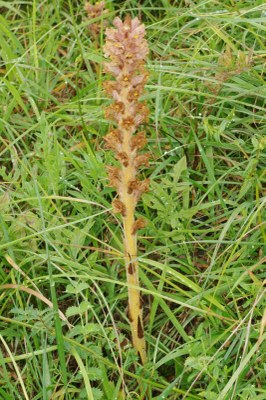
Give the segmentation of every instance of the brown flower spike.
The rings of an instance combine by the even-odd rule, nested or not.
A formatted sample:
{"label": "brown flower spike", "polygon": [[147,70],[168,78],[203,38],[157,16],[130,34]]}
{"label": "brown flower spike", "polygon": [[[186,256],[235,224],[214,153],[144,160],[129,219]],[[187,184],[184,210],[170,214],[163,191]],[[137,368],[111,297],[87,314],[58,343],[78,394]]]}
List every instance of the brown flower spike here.
{"label": "brown flower spike", "polygon": [[[105,8],[105,1],[101,1],[93,5],[89,3],[85,3],[85,9],[87,13],[89,19],[92,19],[100,17],[104,14],[108,13],[108,12]],[[88,27],[89,32],[95,37],[100,33],[101,29],[101,21],[97,21],[97,22],[89,24]],[[104,23],[104,27],[106,25],[105,21]]]}
{"label": "brown flower spike", "polygon": [[137,18],[126,17],[124,23],[117,16],[113,23],[115,28],[106,29],[106,43],[104,47],[104,53],[110,60],[105,66],[105,71],[113,76],[113,80],[105,82],[105,91],[115,100],[106,110],[106,117],[114,122],[115,128],[112,128],[105,138],[106,147],[115,152],[115,158],[120,162],[120,167],[108,167],[110,185],[116,188],[119,198],[113,201],[114,212],[121,212],[123,223],[125,258],[127,275],[129,306],[129,317],[132,334],[133,344],[137,351],[143,364],[146,360],[146,353],[142,312],[142,304],[140,296],[137,255],[137,230],[142,228],[146,225],[143,219],[135,219],[135,208],[142,193],[148,190],[149,180],[146,179],[142,181],[137,177],[139,168],[144,165],[148,165],[149,153],[140,154],[138,153],[147,143],[144,131],[136,132],[139,126],[148,120],[149,111],[145,103],[138,101],[141,95],[148,76],[144,66],[148,52],[147,42],[144,38],[145,28]]}

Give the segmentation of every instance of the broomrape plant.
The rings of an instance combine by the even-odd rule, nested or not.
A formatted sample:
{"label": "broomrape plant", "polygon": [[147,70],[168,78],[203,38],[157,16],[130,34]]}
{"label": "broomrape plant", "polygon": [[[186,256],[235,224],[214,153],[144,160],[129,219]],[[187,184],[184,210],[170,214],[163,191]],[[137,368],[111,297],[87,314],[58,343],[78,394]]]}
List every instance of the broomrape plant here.
{"label": "broomrape plant", "polygon": [[144,38],[145,34],[145,28],[138,18],[131,19],[128,15],[123,23],[118,17],[113,20],[114,28],[106,29],[106,41],[103,54],[111,60],[105,66],[105,71],[115,78],[105,82],[105,91],[115,100],[106,110],[106,117],[114,122],[115,127],[105,136],[106,147],[114,151],[115,157],[119,162],[121,166],[107,166],[110,186],[115,187],[117,192],[118,196],[113,202],[113,209],[115,213],[120,213],[122,217],[125,261],[128,287],[128,315],[131,327],[133,344],[140,357],[142,364],[146,362],[146,352],[143,325],[142,303],[139,286],[139,279],[137,255],[137,231],[145,226],[145,221],[141,218],[136,220],[135,215],[136,206],[143,192],[148,191],[149,179],[140,180],[137,176],[140,167],[149,164],[149,153],[139,153],[147,142],[145,132],[137,131],[139,126],[148,120],[149,111],[145,103],[139,100],[148,76],[144,66],[148,52],[147,42]]}
{"label": "broomrape plant", "polygon": [[[88,19],[96,19],[94,23],[90,23],[87,28],[89,32],[94,38],[95,39],[97,39],[101,31],[101,21],[97,19],[99,19],[105,15],[103,14],[107,14],[108,12],[105,8],[105,3],[106,2],[102,1],[93,5],[89,3],[85,3],[85,9],[87,13]],[[103,21],[103,26],[106,26],[106,21]]]}

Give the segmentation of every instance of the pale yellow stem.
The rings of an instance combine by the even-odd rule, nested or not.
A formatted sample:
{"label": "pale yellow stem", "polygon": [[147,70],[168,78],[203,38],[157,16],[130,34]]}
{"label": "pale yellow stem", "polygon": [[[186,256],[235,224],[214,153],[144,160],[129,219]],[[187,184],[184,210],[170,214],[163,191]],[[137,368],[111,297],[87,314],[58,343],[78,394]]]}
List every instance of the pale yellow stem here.
{"label": "pale yellow stem", "polygon": [[129,201],[126,206],[126,217],[123,218],[124,230],[125,253],[126,269],[128,288],[128,296],[129,316],[132,334],[133,345],[138,352],[143,364],[146,362],[146,354],[143,324],[142,305],[139,284],[138,264],[137,259],[137,245],[136,234],[132,235],[132,230],[134,222],[134,217],[133,208]]}
{"label": "pale yellow stem", "polygon": [[130,153],[130,140],[131,134],[128,132],[124,132],[124,140],[123,149],[129,156],[129,165],[126,167],[122,166],[122,184],[120,190],[120,197],[125,206],[126,212],[123,218],[124,234],[125,259],[128,288],[128,305],[129,309],[128,313],[131,327],[133,345],[139,354],[142,364],[145,364],[146,360],[146,348],[144,336],[143,319],[142,304],[139,286],[139,275],[137,257],[137,237],[136,232],[133,231],[133,226],[136,218],[134,217],[136,200],[134,199],[133,194],[128,194],[128,183],[135,178],[136,171],[133,164],[134,154]]}

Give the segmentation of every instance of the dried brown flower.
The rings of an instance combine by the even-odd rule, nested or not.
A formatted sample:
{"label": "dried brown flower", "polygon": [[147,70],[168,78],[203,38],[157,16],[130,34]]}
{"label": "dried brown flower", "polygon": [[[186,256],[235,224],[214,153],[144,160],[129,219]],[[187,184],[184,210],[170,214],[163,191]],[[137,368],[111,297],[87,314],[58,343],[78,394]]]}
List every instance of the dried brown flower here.
{"label": "dried brown flower", "polygon": [[143,165],[145,165],[147,167],[149,166],[150,154],[151,153],[144,153],[146,154],[141,154],[136,156],[134,160],[135,166],[137,168],[138,168]]}
{"label": "dried brown flower", "polygon": [[141,181],[137,179],[132,179],[134,180],[129,181],[128,188],[128,194],[133,194],[133,195],[137,202],[141,196],[144,192],[148,191],[149,187],[149,180],[148,178],[142,181]]}
{"label": "dried brown flower", "polygon": [[105,146],[107,149],[111,149],[115,151],[120,152],[121,151],[122,141],[121,132],[118,130],[114,130],[116,129],[112,130],[104,137],[105,143],[106,141]]}
{"label": "dried brown flower", "polygon": [[135,235],[137,231],[138,230],[143,228],[146,227],[147,223],[143,218],[140,218],[136,220],[133,225],[132,230],[132,235]]}
{"label": "dried brown flower", "polygon": [[130,142],[131,148],[131,150],[139,150],[143,148],[146,145],[147,141],[146,137],[145,132],[140,132],[136,134],[136,135],[132,137]]}
{"label": "dried brown flower", "polygon": [[113,212],[116,213],[121,213],[125,218],[126,214],[126,208],[123,202],[118,199],[114,199],[112,203],[113,208]]}
{"label": "dried brown flower", "polygon": [[124,151],[122,152],[118,152],[116,155],[116,159],[119,160],[124,167],[128,167],[129,163],[129,158],[128,154]]}
{"label": "dried brown flower", "polygon": [[[105,8],[105,1],[101,1],[93,5],[89,3],[85,3],[85,9],[87,13],[89,19],[93,19],[99,17],[100,17],[108,12]],[[100,33],[101,27],[101,21],[96,21],[98,22],[91,23],[88,25],[88,29],[90,33],[94,36],[96,36]],[[104,20],[103,25],[105,28],[106,24]]]}
{"label": "dried brown flower", "polygon": [[121,170],[117,167],[111,166],[107,166],[107,169],[110,186],[117,188],[121,187],[120,186],[121,180]]}

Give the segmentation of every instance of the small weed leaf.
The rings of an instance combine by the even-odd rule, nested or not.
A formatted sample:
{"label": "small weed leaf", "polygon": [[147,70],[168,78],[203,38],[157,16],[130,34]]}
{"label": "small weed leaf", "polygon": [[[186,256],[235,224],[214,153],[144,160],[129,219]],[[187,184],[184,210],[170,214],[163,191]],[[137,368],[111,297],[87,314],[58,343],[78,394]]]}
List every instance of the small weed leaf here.
{"label": "small weed leaf", "polygon": [[84,282],[82,282],[75,284],[71,285],[67,285],[66,290],[67,293],[76,294],[78,294],[85,290],[89,288],[89,286],[88,284]]}

